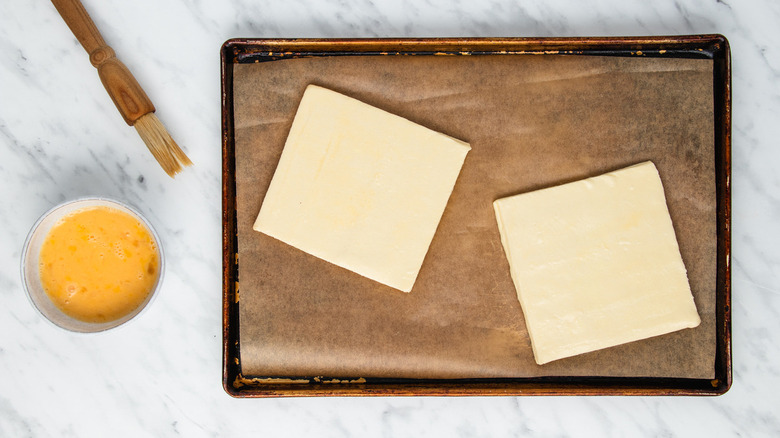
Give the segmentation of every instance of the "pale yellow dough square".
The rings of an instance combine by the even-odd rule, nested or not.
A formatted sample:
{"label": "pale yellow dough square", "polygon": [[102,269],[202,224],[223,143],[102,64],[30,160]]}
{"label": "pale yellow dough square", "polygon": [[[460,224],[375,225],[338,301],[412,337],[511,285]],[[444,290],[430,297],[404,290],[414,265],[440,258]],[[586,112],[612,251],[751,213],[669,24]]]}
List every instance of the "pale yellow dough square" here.
{"label": "pale yellow dough square", "polygon": [[576,182],[496,200],[494,206],[503,245],[526,322],[536,362],[542,364],[563,358],[696,326],[700,323],[672,224],[659,174],[653,162],[646,162],[631,167]]}
{"label": "pale yellow dough square", "polygon": [[405,292],[412,289],[470,146],[466,143],[336,92],[310,84],[304,93],[274,175],[253,228],[317,257],[371,279]]}

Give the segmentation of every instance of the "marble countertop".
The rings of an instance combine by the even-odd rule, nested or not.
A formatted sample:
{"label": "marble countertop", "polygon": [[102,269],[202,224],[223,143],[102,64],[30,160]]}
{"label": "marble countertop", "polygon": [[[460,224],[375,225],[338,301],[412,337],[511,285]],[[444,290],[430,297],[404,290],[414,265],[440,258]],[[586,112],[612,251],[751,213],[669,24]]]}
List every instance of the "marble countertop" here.
{"label": "marble countertop", "polygon": [[[49,2],[0,2],[0,308],[0,436],[229,436],[264,433],[289,436],[639,436],[780,436],[780,366],[780,178],[775,170],[779,160],[780,72],[780,4],[773,1],[698,0],[496,1],[477,2],[361,0],[355,1],[155,1],[85,0],[85,5],[104,36],[157,104],[157,114],[196,164],[174,180],[167,177],[111,104],[84,52]],[[733,388],[721,397],[533,397],[232,399],[221,385],[221,180],[219,47],[232,37],[377,37],[658,35],[720,33],[730,40],[733,66]],[[19,265],[24,239],[36,218],[55,204],[87,194],[117,198],[138,207],[156,226],[166,248],[167,270],[160,296],[140,318],[114,331],[96,335],[76,335],[54,327],[38,315],[23,293]]]}

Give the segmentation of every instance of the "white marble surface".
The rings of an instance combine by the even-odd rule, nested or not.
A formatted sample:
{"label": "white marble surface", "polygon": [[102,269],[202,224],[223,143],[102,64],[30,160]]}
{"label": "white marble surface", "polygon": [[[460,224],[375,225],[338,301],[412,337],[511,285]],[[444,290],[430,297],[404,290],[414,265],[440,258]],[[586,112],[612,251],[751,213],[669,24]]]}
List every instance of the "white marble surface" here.
{"label": "white marble surface", "polygon": [[[157,105],[160,117],[197,165],[173,181],[163,173],[131,128],[126,127],[104,92],[91,64],[49,2],[6,0],[0,3],[0,345],[0,436],[233,436],[241,434],[352,436],[780,436],[780,334],[780,179],[775,171],[780,155],[780,90],[777,85],[780,71],[780,3],[773,1],[702,0],[496,1],[242,1],[84,0],[107,41],[138,78]],[[230,37],[540,36],[694,34],[721,33],[730,39],[733,57],[733,327],[734,386],[726,395],[714,398],[560,398],[342,398],[233,400],[221,388],[221,230],[219,48]],[[129,325],[102,335],[74,335],[49,325],[36,313],[23,293],[18,266],[24,238],[38,216],[56,203],[88,194],[115,197],[137,206],[159,228],[169,260],[162,293],[149,311]]]}

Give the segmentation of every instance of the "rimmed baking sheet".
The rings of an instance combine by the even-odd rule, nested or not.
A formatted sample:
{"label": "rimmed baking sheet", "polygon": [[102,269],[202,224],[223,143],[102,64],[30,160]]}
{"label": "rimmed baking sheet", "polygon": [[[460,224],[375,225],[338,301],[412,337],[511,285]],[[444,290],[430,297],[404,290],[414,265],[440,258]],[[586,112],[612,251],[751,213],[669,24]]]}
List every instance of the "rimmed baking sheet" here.
{"label": "rimmed baking sheet", "polygon": [[[223,156],[225,388],[235,396],[373,394],[493,394],[497,393],[714,394],[725,392],[730,384],[729,272],[728,267],[730,81],[727,42],[717,35],[666,38],[413,40],[230,40],[223,48]],[[522,316],[501,249],[490,203],[496,198],[594,175],[649,159],[658,166],[703,325],[697,328],[538,366],[533,361]],[[326,263],[251,230],[305,85],[322,85],[471,143],[472,147],[412,293],[405,295]]]}

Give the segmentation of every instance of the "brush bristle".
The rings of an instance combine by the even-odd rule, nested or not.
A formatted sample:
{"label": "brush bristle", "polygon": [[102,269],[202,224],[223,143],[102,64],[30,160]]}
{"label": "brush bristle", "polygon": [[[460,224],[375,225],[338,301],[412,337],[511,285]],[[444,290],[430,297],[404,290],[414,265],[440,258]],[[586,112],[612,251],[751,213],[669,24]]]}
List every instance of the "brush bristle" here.
{"label": "brush bristle", "polygon": [[167,174],[172,177],[184,168],[193,164],[172,138],[165,128],[154,113],[149,113],[140,117],[133,125],[148,148]]}

